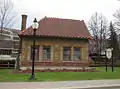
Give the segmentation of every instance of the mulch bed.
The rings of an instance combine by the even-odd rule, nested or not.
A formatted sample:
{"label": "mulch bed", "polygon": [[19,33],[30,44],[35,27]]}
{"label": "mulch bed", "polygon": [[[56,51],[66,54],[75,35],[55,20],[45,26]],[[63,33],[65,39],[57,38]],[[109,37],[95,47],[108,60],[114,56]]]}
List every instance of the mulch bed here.
{"label": "mulch bed", "polygon": [[[97,70],[93,69],[60,69],[62,70],[58,69],[53,70],[51,69],[46,69],[42,70],[35,70],[35,73],[40,72],[99,72]],[[14,71],[11,73],[29,73],[33,72],[29,69],[26,70]]]}

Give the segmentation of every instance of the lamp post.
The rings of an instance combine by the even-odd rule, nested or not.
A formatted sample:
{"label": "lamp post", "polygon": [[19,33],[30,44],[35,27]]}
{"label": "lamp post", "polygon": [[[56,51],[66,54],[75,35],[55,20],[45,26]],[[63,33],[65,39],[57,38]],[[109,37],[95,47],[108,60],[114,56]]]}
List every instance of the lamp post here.
{"label": "lamp post", "polygon": [[[34,80],[35,78],[34,70],[35,58],[35,47],[36,49],[35,44],[35,38],[34,38],[33,42],[32,53],[32,73],[30,79],[30,80]],[[36,30],[37,30],[39,25],[36,19],[36,17],[33,22],[32,29],[33,27],[33,36],[35,37],[36,35]]]}
{"label": "lamp post", "polygon": [[[112,57],[112,72],[114,72],[114,63],[113,54]],[[112,55],[113,53],[113,47],[112,49]]]}

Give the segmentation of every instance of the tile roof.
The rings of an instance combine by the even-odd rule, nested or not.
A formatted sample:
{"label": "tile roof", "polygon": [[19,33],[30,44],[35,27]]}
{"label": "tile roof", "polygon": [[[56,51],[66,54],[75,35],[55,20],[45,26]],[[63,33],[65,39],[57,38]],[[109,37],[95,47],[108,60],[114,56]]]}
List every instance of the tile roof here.
{"label": "tile roof", "polygon": [[[83,20],[82,21],[78,20],[67,19],[55,18],[46,17],[42,19],[39,21],[39,23],[40,25],[37,31],[36,30],[36,35],[39,36],[46,36],[50,37],[48,36],[52,37],[50,36],[55,37],[60,37],[75,38],[84,38],[91,39],[91,36]],[[32,27],[30,27],[24,30],[19,33],[20,36],[32,36],[33,34],[33,32]]]}

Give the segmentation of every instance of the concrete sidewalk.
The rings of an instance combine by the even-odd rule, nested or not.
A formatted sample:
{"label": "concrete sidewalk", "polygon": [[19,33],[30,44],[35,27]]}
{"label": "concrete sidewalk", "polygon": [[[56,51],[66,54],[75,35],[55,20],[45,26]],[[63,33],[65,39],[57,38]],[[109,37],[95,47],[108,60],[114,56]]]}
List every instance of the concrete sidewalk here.
{"label": "concrete sidewalk", "polygon": [[84,80],[82,81],[70,81],[56,82],[1,82],[0,85],[0,89],[82,89],[86,88],[101,87],[107,87],[116,86],[120,86],[120,80]]}

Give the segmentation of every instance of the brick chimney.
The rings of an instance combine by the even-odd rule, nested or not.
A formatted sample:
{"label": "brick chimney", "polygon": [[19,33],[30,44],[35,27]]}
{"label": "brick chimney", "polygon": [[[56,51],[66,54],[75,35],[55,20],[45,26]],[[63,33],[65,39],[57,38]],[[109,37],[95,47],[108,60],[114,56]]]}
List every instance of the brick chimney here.
{"label": "brick chimney", "polygon": [[26,27],[27,15],[23,14],[22,17],[21,27],[21,31],[26,29]]}

